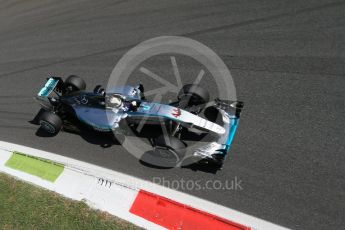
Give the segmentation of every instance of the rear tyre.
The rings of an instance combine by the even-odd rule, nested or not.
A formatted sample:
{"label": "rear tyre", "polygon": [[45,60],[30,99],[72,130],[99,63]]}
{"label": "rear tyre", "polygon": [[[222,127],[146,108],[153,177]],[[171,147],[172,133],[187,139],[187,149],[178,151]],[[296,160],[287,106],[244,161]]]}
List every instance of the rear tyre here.
{"label": "rear tyre", "polygon": [[46,132],[50,134],[56,134],[61,130],[63,123],[60,117],[54,113],[49,111],[44,111],[40,118],[39,124],[40,122],[40,128]]}
{"label": "rear tyre", "polygon": [[66,92],[70,93],[73,92],[77,91],[84,90],[86,89],[86,85],[85,81],[81,78],[75,75],[71,75],[65,80],[64,85]]}
{"label": "rear tyre", "polygon": [[198,85],[194,84],[186,84],[188,85],[184,85],[178,94],[178,100],[181,102],[183,102],[184,106],[195,106],[205,104],[208,102],[209,102],[210,97],[208,91]]}

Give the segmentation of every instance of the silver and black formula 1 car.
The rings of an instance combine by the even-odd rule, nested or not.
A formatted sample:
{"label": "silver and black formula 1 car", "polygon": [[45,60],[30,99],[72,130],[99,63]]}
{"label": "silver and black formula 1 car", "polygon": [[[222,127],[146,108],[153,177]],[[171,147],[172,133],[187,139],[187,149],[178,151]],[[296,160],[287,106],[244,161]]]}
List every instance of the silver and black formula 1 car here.
{"label": "silver and black formula 1 car", "polygon": [[40,129],[55,136],[61,129],[76,129],[80,125],[87,126],[96,131],[114,133],[117,140],[121,135],[126,136],[126,129],[135,129],[143,120],[146,125],[163,125],[165,131],[150,140],[154,151],[172,155],[177,163],[183,160],[185,152],[184,150],[187,146],[183,139],[182,133],[207,133],[215,137],[212,141],[193,150],[193,156],[201,162],[220,168],[230,148],[239,120],[243,102],[216,99],[209,102],[209,92],[197,85],[190,84],[184,85],[178,94],[175,102],[168,104],[163,104],[146,101],[142,84],[135,87],[129,86],[115,87],[106,91],[98,85],[93,92],[85,92],[86,84],[79,76],[71,75],[65,80],[59,77],[50,77],[36,97],[42,107],[43,111],[39,116]]}

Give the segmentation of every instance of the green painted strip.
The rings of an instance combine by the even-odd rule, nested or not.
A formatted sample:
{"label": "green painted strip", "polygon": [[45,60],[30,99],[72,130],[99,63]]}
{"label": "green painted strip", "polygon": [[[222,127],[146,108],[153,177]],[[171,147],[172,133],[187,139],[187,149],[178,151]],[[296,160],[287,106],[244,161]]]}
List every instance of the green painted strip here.
{"label": "green painted strip", "polygon": [[13,154],[10,159],[6,162],[5,166],[18,170],[37,176],[42,178],[43,179],[53,182],[58,178],[63,171],[64,170],[64,166],[60,164],[55,163],[48,160],[37,158],[30,156],[17,152],[13,152]]}

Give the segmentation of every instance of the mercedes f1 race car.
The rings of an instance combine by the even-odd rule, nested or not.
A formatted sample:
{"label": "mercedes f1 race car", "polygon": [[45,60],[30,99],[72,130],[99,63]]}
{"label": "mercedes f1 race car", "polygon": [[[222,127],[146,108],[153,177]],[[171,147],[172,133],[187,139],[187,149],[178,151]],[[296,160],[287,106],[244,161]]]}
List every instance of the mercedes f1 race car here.
{"label": "mercedes f1 race car", "polygon": [[115,87],[106,91],[99,85],[91,92],[85,92],[86,86],[84,80],[77,76],[71,75],[65,80],[59,77],[49,77],[47,81],[36,97],[42,107],[43,111],[39,116],[40,129],[55,136],[61,130],[78,129],[78,125],[84,125],[95,131],[113,133],[116,139],[126,138],[127,130],[132,130],[144,121],[145,125],[158,125],[163,126],[163,132],[150,140],[154,152],[174,158],[174,163],[178,165],[185,157],[187,145],[183,138],[185,133],[209,134],[214,138],[210,142],[193,149],[191,157],[196,158],[198,163],[204,163],[221,168],[232,143],[240,117],[244,102],[217,99],[210,101],[209,93],[198,85],[188,84],[183,86],[177,96],[177,100],[169,104],[162,104],[145,100],[144,85]]}

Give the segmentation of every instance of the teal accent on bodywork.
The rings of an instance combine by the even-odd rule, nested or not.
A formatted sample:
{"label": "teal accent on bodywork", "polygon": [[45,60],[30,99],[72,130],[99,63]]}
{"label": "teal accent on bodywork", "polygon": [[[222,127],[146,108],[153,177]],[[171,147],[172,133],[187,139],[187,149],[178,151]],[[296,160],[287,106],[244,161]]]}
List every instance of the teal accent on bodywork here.
{"label": "teal accent on bodywork", "polygon": [[53,78],[49,78],[44,87],[39,91],[38,96],[43,97],[48,97],[49,95],[54,89],[58,83],[58,80]]}
{"label": "teal accent on bodywork", "polygon": [[230,121],[230,129],[229,134],[227,139],[226,144],[228,148],[229,149],[233,140],[234,136],[235,135],[239,120],[238,118],[233,117],[229,117]]}
{"label": "teal accent on bodywork", "polygon": [[143,110],[147,111],[151,109],[151,106],[146,105],[142,105],[144,106],[140,106],[144,109]]}

